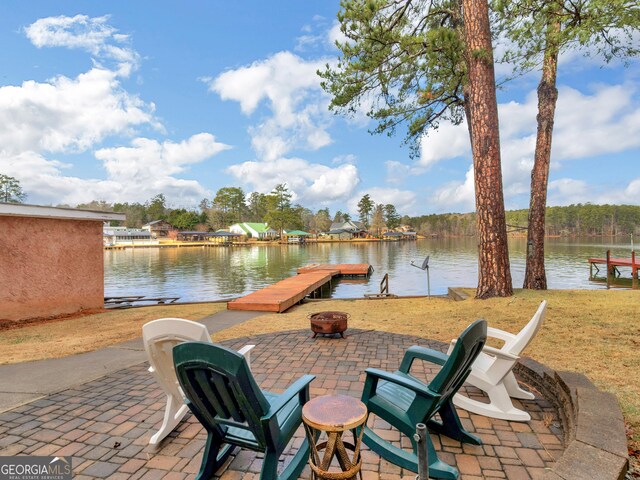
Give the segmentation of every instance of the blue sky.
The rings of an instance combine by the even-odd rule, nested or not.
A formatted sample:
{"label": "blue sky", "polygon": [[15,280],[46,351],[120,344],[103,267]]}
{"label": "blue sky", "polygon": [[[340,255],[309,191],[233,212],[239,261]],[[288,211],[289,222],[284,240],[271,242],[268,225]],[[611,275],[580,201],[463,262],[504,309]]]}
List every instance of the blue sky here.
{"label": "blue sky", "polygon": [[[193,207],[223,186],[240,186],[247,192],[268,192],[277,184],[286,182],[298,202],[314,210],[325,207],[355,212],[358,200],[367,192],[376,203],[394,203],[402,215],[473,211],[473,179],[466,126],[445,125],[422,140],[420,157],[412,160],[402,143],[403,131],[394,137],[369,135],[372,124],[363,116],[346,120],[327,111],[329,99],[321,89],[315,71],[338,56],[333,41],[340,36],[336,21],[339,1],[222,2],[218,1],[152,2],[8,1],[0,5],[0,149],[0,172],[19,178],[31,204],[75,204],[95,200],[144,202],[162,191],[172,207]],[[625,69],[618,62],[603,68],[601,60],[570,51],[560,59],[559,92],[549,189],[549,205],[565,205],[579,202],[640,204],[640,72],[638,60]],[[506,208],[526,208],[535,138],[537,72],[509,83],[498,93]]]}

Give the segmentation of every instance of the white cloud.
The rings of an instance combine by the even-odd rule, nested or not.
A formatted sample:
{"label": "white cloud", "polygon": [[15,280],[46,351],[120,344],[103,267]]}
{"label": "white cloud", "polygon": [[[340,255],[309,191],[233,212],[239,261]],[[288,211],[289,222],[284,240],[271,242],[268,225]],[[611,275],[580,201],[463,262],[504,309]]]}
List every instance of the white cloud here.
{"label": "white cloud", "polygon": [[31,151],[9,156],[4,151],[0,155],[0,165],[2,171],[19,178],[25,191],[29,193],[30,201],[35,200],[41,203],[63,203],[73,205],[99,199],[111,202],[134,201],[144,201],[162,191],[170,201],[185,204],[195,204],[208,193],[197,181],[176,178],[175,175],[186,171],[188,166],[203,161],[230,147],[216,141],[212,135],[202,132],[180,143],[166,141],[161,143],[155,140],[144,138],[135,138],[129,147],[106,148],[95,151],[95,157],[103,162],[107,175],[107,179],[87,179],[66,175],[64,171],[71,166],[55,160],[50,160],[39,154]]}
{"label": "white cloud", "polygon": [[65,171],[71,166],[58,161],[48,159],[37,153],[30,151],[7,157],[6,152],[0,152],[0,170],[19,179],[24,190],[28,195],[27,199],[28,203],[43,204],[63,204],[74,205],[98,199],[102,199],[114,201],[123,201],[122,197],[117,196],[120,191],[120,184],[111,180],[93,179],[86,179],[65,175]]}
{"label": "white cloud", "polygon": [[94,68],[72,79],[60,76],[43,83],[28,80],[20,86],[0,86],[0,124],[4,126],[0,131],[0,143],[2,149],[12,155],[26,151],[43,152],[56,152],[83,151],[103,140],[106,136],[129,133],[136,127],[149,124],[161,128],[153,116],[154,105],[143,101],[122,89],[115,73],[109,70]]}
{"label": "white cloud", "polygon": [[336,51],[336,40],[340,43],[344,43],[349,40],[342,32],[338,20],[329,21],[323,17],[314,18],[314,23],[303,26],[301,30],[303,34],[296,38],[296,42],[294,50],[298,52],[302,52],[317,48],[320,48],[329,51]]}
{"label": "white cloud", "polygon": [[186,166],[201,162],[231,147],[216,141],[214,136],[208,133],[201,133],[192,136],[188,140],[177,143],[170,141],[165,141],[161,143],[156,140],[145,138],[137,138],[132,141],[130,147],[103,148],[95,152],[95,157],[103,162],[110,177],[122,181],[127,181],[133,185],[141,185],[152,182],[157,179],[184,172]]}
{"label": "white cloud", "polygon": [[336,168],[325,170],[316,178],[304,194],[304,198],[312,202],[318,202],[324,204],[329,203],[333,201],[342,200],[352,193],[359,183],[358,171],[355,165],[345,164]]}
{"label": "white cloud", "polygon": [[311,163],[303,159],[287,156],[292,150],[317,150],[333,143],[328,129],[332,121],[328,108],[329,99],[320,86],[320,80],[316,73],[329,59],[305,60],[289,52],[284,51],[247,66],[225,72],[209,82],[209,89],[219,94],[223,100],[233,100],[238,102],[243,113],[248,116],[253,116],[264,111],[259,109],[264,105],[267,110],[260,122],[249,127],[252,144],[258,160],[244,162],[227,168],[228,172],[257,191],[268,194],[276,184],[285,183],[293,194],[293,201],[309,204],[329,204],[347,199],[360,182],[357,168],[352,164],[353,156],[345,156],[334,159],[335,167]]}
{"label": "white cloud", "polygon": [[105,16],[92,18],[86,15],[77,15],[73,17],[65,16],[48,17],[40,19],[24,29],[25,33],[34,46],[39,48],[46,47],[61,47],[84,50],[97,58],[113,60],[119,65],[119,74],[128,75],[131,70],[136,67],[139,61],[139,55],[128,45],[129,39],[128,35],[119,34],[115,28],[108,24],[109,17]]}
{"label": "white cloud", "polygon": [[289,52],[284,51],[250,65],[226,72],[218,76],[209,83],[209,89],[218,94],[224,100],[231,100],[239,102],[242,112],[247,115],[253,115],[263,101],[272,114],[250,129],[253,147],[260,159],[274,160],[297,148],[316,150],[330,144],[332,140],[327,130],[332,118],[327,110],[329,99],[320,86],[320,80],[316,73],[329,59],[320,59],[307,61]]}
{"label": "white cloud", "polygon": [[418,163],[425,167],[430,167],[439,161],[466,155],[470,152],[470,143],[466,123],[456,126],[449,122],[441,122],[438,129],[430,131],[422,136],[420,142],[420,150],[421,154]]}
{"label": "white cloud", "polygon": [[308,28],[302,31],[309,32],[296,38],[296,44],[293,50],[297,52],[302,52],[306,50],[314,47],[318,45],[322,41],[323,37],[320,35],[312,34],[310,29]]}
{"label": "white cloud", "polygon": [[349,212],[357,219],[358,209],[357,204],[364,195],[369,194],[372,201],[378,204],[393,204],[400,215],[419,213],[415,209],[417,200],[417,196],[415,192],[407,190],[403,190],[392,188],[374,187],[358,191],[347,203]]}
{"label": "white cloud", "polygon": [[421,175],[426,171],[425,167],[408,165],[401,162],[391,160],[385,162],[387,174],[386,175],[386,181],[391,184],[397,185],[401,184],[411,175]]}
{"label": "white cloud", "polygon": [[640,176],[630,182],[626,189],[625,188],[624,194],[625,200],[622,202],[628,202],[632,199],[636,199],[631,203],[636,203],[640,202]]}
{"label": "white cloud", "polygon": [[640,102],[636,95],[637,89],[630,85],[612,85],[610,86],[598,86],[593,95],[586,95],[572,88],[565,87],[560,90],[554,134],[553,156],[559,160],[580,158],[619,152],[640,147]]}
{"label": "white cloud", "polygon": [[506,53],[513,50],[516,45],[501,32],[493,42],[493,46],[494,68],[496,79],[499,83],[503,78],[512,77],[515,65],[516,64],[504,62],[503,59]]}
{"label": "white cloud", "polygon": [[[150,128],[164,134],[164,128],[154,115],[155,106],[122,88],[121,78],[126,69],[133,67],[139,56],[126,45],[128,37],[107,24],[107,17],[90,18],[83,15],[72,17],[51,17],[38,20],[24,30],[35,47],[59,46],[84,50],[101,59],[116,60],[113,70],[99,64],[74,78],[61,75],[44,82],[26,81],[18,86],[0,86],[0,93],[0,146],[0,171],[18,178],[32,202],[75,204],[97,199],[111,201],[143,201],[160,192],[165,193],[170,202],[195,203],[208,193],[197,181],[178,178],[192,164],[201,162],[230,147],[218,142],[210,133],[200,133],[180,142],[135,138],[128,147],[98,148],[107,140],[116,145],[139,134],[138,129]],[[75,175],[73,163],[96,163],[96,159],[103,162],[106,178],[81,178]],[[94,158],[86,153],[97,148]]]}
{"label": "white cloud", "polygon": [[47,159],[42,155],[32,151],[28,151],[12,154],[4,150],[0,151],[0,168],[2,172],[18,178],[26,191],[31,190],[30,186],[35,181],[36,177],[43,176],[52,176],[59,175],[62,170],[70,168],[72,166],[56,160],[51,160]]}
{"label": "white cloud", "polygon": [[227,170],[239,180],[252,186],[254,190],[263,193],[269,193],[277,184],[286,183],[289,189],[294,194],[293,201],[311,204],[328,204],[348,198],[360,182],[357,168],[351,164],[343,164],[334,168],[319,164],[313,164],[299,158],[281,158],[274,161],[251,161],[231,166]]}
{"label": "white cloud", "polygon": [[340,27],[340,23],[335,19],[333,23],[327,34],[327,41],[331,46],[335,48],[336,42],[343,44],[349,40],[342,32]]}
{"label": "white cloud", "polygon": [[[589,94],[564,86],[560,87],[553,137],[551,169],[557,172],[560,168],[560,162],[621,152],[640,148],[640,102],[632,85],[620,85],[597,85]],[[528,94],[523,103],[511,102],[499,105],[502,167],[505,201],[508,206],[526,207],[514,204],[516,197],[529,194],[530,176],[535,151],[537,102],[537,94],[533,91]],[[422,155],[418,163],[427,166],[452,158],[465,157],[471,160],[471,154],[466,123],[456,126],[445,124],[422,140]],[[451,182],[439,188],[432,199],[438,211],[457,209],[473,209],[473,181],[468,170],[464,181]],[[549,197],[549,204],[571,204],[576,198],[587,199],[586,192],[576,180],[554,184],[555,193]],[[590,201],[595,201],[593,190]]]}
{"label": "white cloud", "polygon": [[143,200],[161,192],[174,201],[194,204],[208,193],[196,180],[177,179],[175,175],[185,172],[189,165],[199,163],[231,147],[216,141],[214,136],[208,133],[201,133],[192,136],[188,139],[179,143],[169,141],[159,142],[153,139],[137,138],[132,141],[130,147],[103,148],[95,152],[95,157],[103,162],[109,178],[117,182],[121,186],[119,196]]}
{"label": "white cloud", "polygon": [[404,181],[409,175],[411,167],[410,166],[397,161],[386,161],[385,164],[387,172],[386,177],[386,181],[391,184],[395,184],[397,185],[403,183]]}
{"label": "white cloud", "polygon": [[623,204],[640,205],[640,176],[629,182],[626,186],[622,186],[604,191],[601,185],[591,184],[583,180],[579,180],[570,178],[563,178],[549,182],[549,198],[550,204],[557,205],[566,205],[590,202],[596,204]]}
{"label": "white cloud", "polygon": [[341,155],[334,157],[331,161],[332,164],[346,164],[344,163],[352,164],[356,164],[358,160],[356,156],[353,154],[344,154],[346,155]]}
{"label": "white cloud", "polygon": [[471,166],[466,172],[464,182],[450,182],[439,187],[431,198],[429,204],[434,211],[443,213],[452,212],[466,212],[475,210],[475,198],[474,175],[473,169]]}
{"label": "white cloud", "polygon": [[[585,46],[578,45],[574,48],[566,49],[561,52],[558,61],[559,68],[564,72],[571,71],[576,72],[590,68],[604,68],[619,67],[624,61],[623,59],[615,58],[608,63],[606,62],[604,57],[598,50],[598,44],[592,42]],[[621,45],[637,47],[640,43],[640,32],[636,29],[626,32],[618,28],[612,28],[609,33],[611,38],[617,38]],[[601,41],[600,46],[604,45],[609,47]]]}
{"label": "white cloud", "polygon": [[[108,16],[91,18],[86,15],[77,15],[73,17],[63,16],[41,18],[24,29],[27,36],[37,48],[57,46],[83,49],[95,55],[99,54],[109,39],[113,39],[116,29],[107,24]],[[126,40],[127,36],[119,36],[119,40]]]}
{"label": "white cloud", "polygon": [[[608,63],[598,49],[604,45],[608,47],[602,40],[599,44],[592,42],[585,46],[574,43],[569,45],[570,48],[564,48],[559,55],[558,62],[559,69],[563,74],[572,73],[576,74],[585,70],[595,68],[618,68],[628,59],[613,58]],[[500,61],[507,52],[517,51],[515,44],[501,33],[493,44],[494,48],[495,70],[497,81],[501,82],[505,79],[514,77],[516,62],[507,63]],[[620,29],[610,29],[610,38],[617,38],[624,45],[637,46],[640,42],[640,33],[637,29],[630,32],[625,32]],[[537,68],[532,69],[523,76],[518,77],[519,83],[536,84],[540,81],[540,70],[542,63],[542,52],[536,57]]]}
{"label": "white cloud", "polygon": [[587,183],[581,180],[577,180],[569,178],[562,178],[549,182],[548,188],[548,204],[553,205],[566,205],[583,202],[587,198],[591,197],[593,200],[593,194],[589,191],[589,187]]}

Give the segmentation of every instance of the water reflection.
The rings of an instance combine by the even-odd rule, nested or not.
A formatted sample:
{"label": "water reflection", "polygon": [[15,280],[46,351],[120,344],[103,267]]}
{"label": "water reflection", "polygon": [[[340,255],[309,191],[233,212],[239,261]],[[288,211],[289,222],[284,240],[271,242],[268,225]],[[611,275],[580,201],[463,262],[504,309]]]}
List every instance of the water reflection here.
{"label": "water reflection", "polygon": [[[252,292],[295,274],[296,269],[310,263],[370,263],[376,269],[368,280],[332,282],[331,296],[338,298],[362,297],[366,293],[377,293],[384,273],[389,273],[390,292],[400,295],[423,295],[427,293],[426,273],[409,265],[411,261],[421,264],[425,256],[430,255],[431,294],[445,294],[448,286],[462,286],[475,287],[477,280],[477,246],[474,238],[452,238],[448,239],[428,239],[411,242],[341,243],[310,245],[283,245],[251,247],[192,247],[182,248],[109,250],[105,252],[105,295],[179,296],[181,301],[199,301],[231,298]],[[617,243],[607,239],[548,239],[546,263],[549,287],[557,289],[570,288],[603,288],[601,284],[589,282],[588,257],[603,257],[607,249],[611,249],[614,256],[630,257],[630,243]],[[511,268],[514,286],[520,287],[524,278],[526,239],[510,239]]]}

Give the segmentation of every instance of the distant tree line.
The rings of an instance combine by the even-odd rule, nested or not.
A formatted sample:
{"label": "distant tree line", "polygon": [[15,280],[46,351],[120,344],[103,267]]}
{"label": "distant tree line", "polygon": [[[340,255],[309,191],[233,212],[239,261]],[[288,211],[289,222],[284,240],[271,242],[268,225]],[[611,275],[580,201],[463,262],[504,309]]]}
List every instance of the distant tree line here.
{"label": "distant tree line", "polygon": [[[138,228],[147,223],[157,220],[166,220],[179,230],[206,231],[228,228],[232,224],[242,222],[265,222],[281,233],[283,229],[292,230],[302,230],[313,233],[329,231],[332,223],[351,220],[351,216],[339,210],[332,216],[327,207],[314,211],[299,204],[292,204],[292,195],[285,184],[279,184],[268,194],[253,192],[247,195],[241,187],[224,187],[219,189],[213,199],[205,198],[201,200],[197,209],[173,208],[168,207],[164,194],[158,194],[146,202],[120,203],[109,203],[105,201],[94,201],[77,205],[78,208],[126,213],[125,226],[132,228]],[[388,229],[393,229],[400,225],[400,217],[394,205],[389,204],[375,203],[368,194],[363,196],[359,204],[359,218],[372,234],[379,235]]]}
{"label": "distant tree line", "polygon": [[[635,234],[640,234],[640,206],[626,205],[595,205],[589,203],[566,206],[546,207],[546,216],[545,235],[550,236],[613,236]],[[426,215],[415,217],[403,217],[402,222],[411,226],[420,233],[427,236],[472,236],[476,234],[476,224],[475,213],[462,214],[452,213]],[[510,233],[525,235],[529,213],[528,209],[506,211],[506,221]]]}
{"label": "distant tree line", "polygon": [[[292,196],[285,184],[279,184],[268,194],[253,192],[247,196],[241,187],[224,187],[218,190],[213,199],[202,199],[197,209],[168,208],[164,194],[159,194],[145,202],[110,203],[103,200],[98,200],[76,205],[77,208],[126,213],[126,227],[137,228],[154,220],[166,220],[179,230],[207,231],[220,229],[239,222],[265,222],[279,230],[299,229],[314,233],[328,231],[332,223],[351,220],[351,216],[338,210],[332,217],[328,208],[322,208],[315,212],[301,205],[291,203]],[[626,205],[596,205],[588,203],[566,206],[546,207],[545,236],[613,236],[635,234],[640,236],[640,206]],[[422,215],[416,217],[400,216],[393,204],[374,203],[369,194],[365,194],[358,203],[359,220],[371,234],[379,236],[386,230],[406,224],[424,236],[476,236],[476,213],[455,213]],[[26,197],[18,180],[0,173],[0,201],[21,203]],[[525,234],[529,217],[529,209],[506,211],[506,221],[510,234]]]}

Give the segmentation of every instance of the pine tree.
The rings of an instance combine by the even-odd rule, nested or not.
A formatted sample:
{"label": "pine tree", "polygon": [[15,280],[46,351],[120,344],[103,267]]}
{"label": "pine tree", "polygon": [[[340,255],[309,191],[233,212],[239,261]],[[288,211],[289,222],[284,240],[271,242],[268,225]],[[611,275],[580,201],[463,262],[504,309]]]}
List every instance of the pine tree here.
{"label": "pine tree", "polygon": [[358,211],[360,220],[363,224],[365,229],[368,229],[370,224],[371,215],[374,209],[374,203],[371,199],[369,194],[365,194],[361,199],[358,204]]}
{"label": "pine tree", "polygon": [[280,237],[283,235],[283,231],[287,225],[287,224],[295,221],[294,217],[295,213],[291,205],[291,201],[292,195],[285,184],[278,184],[267,197],[270,197],[270,207],[265,217],[265,219],[270,226],[278,230]]}
{"label": "pine tree", "polygon": [[21,203],[25,200],[26,196],[22,188],[18,179],[4,174],[0,174],[0,201],[7,203]]}
{"label": "pine tree", "polygon": [[488,2],[484,0],[462,0],[467,54],[469,85],[470,126],[473,158],[479,252],[477,298],[488,298],[498,296],[510,296],[513,292],[508,252],[501,169],[498,116]]}
{"label": "pine tree", "polygon": [[[393,134],[397,126],[403,124],[407,126],[405,141],[411,145],[411,156],[417,156],[421,142],[430,128],[437,128],[440,121],[449,120],[458,125],[466,115],[474,158],[478,230],[484,232],[479,245],[480,272],[477,295],[483,298],[499,295],[510,295],[512,291],[504,217],[504,205],[501,179],[492,49],[486,0],[463,1],[457,0],[408,0],[401,2],[390,0],[342,0],[338,18],[346,41],[336,43],[342,54],[337,66],[329,66],[318,74],[324,79],[322,86],[332,96],[331,109],[352,116],[367,104],[368,115],[379,123],[373,132]],[[468,34],[470,30],[483,35],[481,44]],[[505,271],[500,272],[489,266],[491,260]],[[475,124],[482,129],[477,136],[473,130]]]}
{"label": "pine tree", "polygon": [[384,207],[384,217],[387,228],[392,229],[392,230],[396,228],[400,225],[400,215],[398,214],[395,206],[391,204],[386,204]]}
{"label": "pine tree", "polygon": [[555,111],[558,95],[556,84],[559,54],[567,49],[589,47],[603,57],[607,62],[614,58],[625,58],[637,55],[640,50],[633,36],[640,27],[640,17],[637,3],[621,0],[587,0],[578,2],[561,0],[500,0],[495,2],[498,23],[497,27],[511,42],[503,60],[515,62],[517,74],[537,67],[542,56],[542,72],[537,91],[538,97],[537,133],[533,167],[531,177],[531,191],[528,224],[526,267],[523,287],[531,289],[547,289],[547,283],[544,262],[544,249],[546,202]]}

